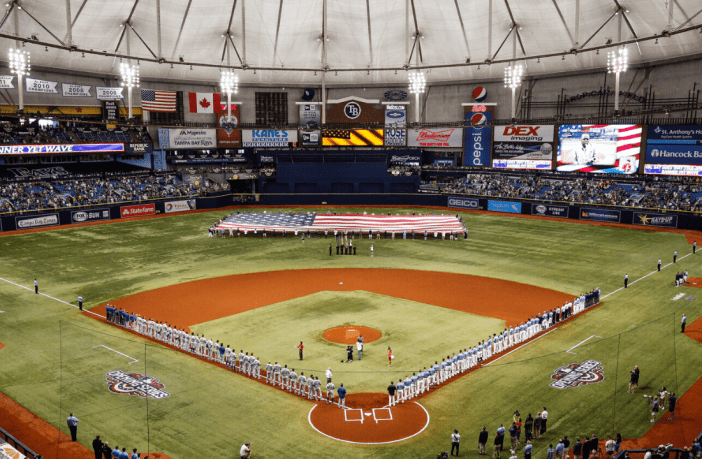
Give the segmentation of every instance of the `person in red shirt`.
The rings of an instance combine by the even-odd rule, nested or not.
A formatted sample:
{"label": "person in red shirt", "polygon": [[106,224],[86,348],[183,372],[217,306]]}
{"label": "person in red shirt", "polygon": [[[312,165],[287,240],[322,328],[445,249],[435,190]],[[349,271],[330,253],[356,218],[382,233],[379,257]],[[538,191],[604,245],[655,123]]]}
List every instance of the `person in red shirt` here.
{"label": "person in red shirt", "polygon": [[392,364],[392,360],[393,356],[392,351],[390,347],[388,347],[388,360],[390,367]]}
{"label": "person in red shirt", "polygon": [[303,350],[304,346],[302,340],[298,346],[296,346],[299,350],[299,360],[303,360]]}

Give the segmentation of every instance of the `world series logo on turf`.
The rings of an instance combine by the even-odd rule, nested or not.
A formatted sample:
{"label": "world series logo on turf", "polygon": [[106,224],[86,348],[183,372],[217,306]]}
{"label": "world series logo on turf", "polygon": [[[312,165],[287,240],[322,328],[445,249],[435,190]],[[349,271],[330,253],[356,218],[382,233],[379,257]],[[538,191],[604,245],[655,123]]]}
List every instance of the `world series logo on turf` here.
{"label": "world series logo on turf", "polygon": [[126,373],[120,370],[116,370],[107,373],[108,388],[112,393],[119,394],[127,394],[131,396],[138,396],[144,398],[149,397],[156,400],[168,397],[171,394],[162,389],[166,386],[156,378],[138,373]]}
{"label": "world series logo on turf", "polygon": [[575,363],[558,368],[551,377],[554,381],[549,384],[550,387],[561,389],[573,388],[590,384],[599,383],[605,379],[603,369],[601,363],[593,360],[587,360],[581,364]]}

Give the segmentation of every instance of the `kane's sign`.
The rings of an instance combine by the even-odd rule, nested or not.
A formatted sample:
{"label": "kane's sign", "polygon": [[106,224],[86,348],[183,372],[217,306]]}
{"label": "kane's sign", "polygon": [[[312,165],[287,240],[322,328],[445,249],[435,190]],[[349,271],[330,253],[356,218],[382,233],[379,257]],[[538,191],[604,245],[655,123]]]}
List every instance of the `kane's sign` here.
{"label": "kane's sign", "polygon": [[554,381],[549,384],[550,387],[561,389],[573,388],[590,384],[599,383],[605,379],[603,369],[601,363],[593,360],[587,360],[581,364],[575,363],[558,368],[551,377]]}
{"label": "kane's sign", "polygon": [[171,395],[163,389],[165,386],[159,382],[159,380],[151,376],[134,373],[126,373],[120,370],[116,370],[107,373],[108,388],[112,393],[119,394],[127,394],[131,396],[138,396],[144,398],[149,397],[156,400],[162,399]]}

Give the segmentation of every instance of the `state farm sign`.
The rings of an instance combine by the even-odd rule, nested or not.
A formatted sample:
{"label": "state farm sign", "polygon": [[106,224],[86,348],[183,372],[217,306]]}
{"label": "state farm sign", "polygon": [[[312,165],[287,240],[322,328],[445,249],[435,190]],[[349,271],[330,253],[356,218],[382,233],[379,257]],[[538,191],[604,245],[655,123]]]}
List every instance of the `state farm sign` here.
{"label": "state farm sign", "polygon": [[136,217],[138,216],[155,215],[155,204],[142,204],[144,205],[127,206],[121,207],[120,214],[122,218]]}
{"label": "state farm sign", "polygon": [[554,125],[514,125],[512,126],[495,126],[495,142],[553,142],[554,136]]}

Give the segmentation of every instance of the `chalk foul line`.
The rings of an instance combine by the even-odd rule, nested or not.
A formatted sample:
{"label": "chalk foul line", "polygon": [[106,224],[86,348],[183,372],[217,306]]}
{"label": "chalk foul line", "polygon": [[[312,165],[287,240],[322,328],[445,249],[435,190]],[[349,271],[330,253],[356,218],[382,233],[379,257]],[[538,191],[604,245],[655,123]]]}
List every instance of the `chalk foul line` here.
{"label": "chalk foul line", "polygon": [[122,353],[104,345],[97,345],[99,346],[94,346],[92,347],[93,349],[101,347],[109,350],[123,356],[128,358],[132,360],[132,362],[127,363],[130,364],[138,362],[140,360],[135,359],[132,357]]}
{"label": "chalk foul line", "polygon": [[[58,302],[59,302],[77,309],[79,309],[79,307],[75,305],[65,301],[48,295],[41,292],[37,294]],[[33,289],[0,277],[0,280],[32,292],[35,290]],[[88,310],[83,311],[101,318],[105,318],[101,315]]]}

